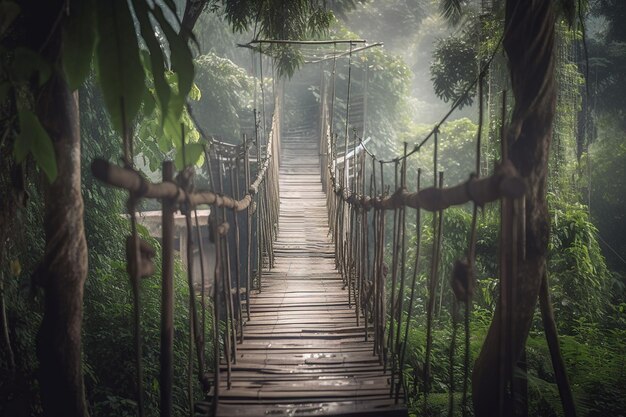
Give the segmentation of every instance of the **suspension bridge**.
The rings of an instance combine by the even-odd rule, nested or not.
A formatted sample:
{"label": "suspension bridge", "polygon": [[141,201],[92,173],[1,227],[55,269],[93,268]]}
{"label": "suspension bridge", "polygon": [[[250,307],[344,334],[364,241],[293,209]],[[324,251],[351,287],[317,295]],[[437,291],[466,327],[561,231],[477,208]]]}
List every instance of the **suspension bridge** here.
{"label": "suspension bridge", "polygon": [[[437,168],[438,126],[414,149],[387,161],[375,158],[358,135],[349,135],[349,125],[364,132],[366,97],[352,98],[361,105],[363,115],[359,122],[350,111],[350,66],[349,70],[344,132],[336,134],[333,121],[336,92],[334,82],[337,52],[332,61],[332,80],[322,71],[318,104],[305,108],[291,107],[286,122],[281,83],[274,85],[272,111],[255,112],[254,132],[236,147],[208,137],[205,159],[210,183],[209,191],[196,191],[193,186],[193,170],[185,169],[174,178],[172,162],[163,163],[163,183],[150,183],[130,166],[120,167],[98,159],[91,165],[95,176],[107,184],[128,190],[130,199],[155,198],[162,200],[162,304],[160,398],[161,416],[172,416],[173,364],[173,214],[178,209],[185,216],[188,236],[186,250],[190,301],[189,409],[197,416],[323,415],[342,416],[407,416],[407,338],[409,321],[418,313],[427,317],[426,344],[422,368],[411,376],[424,398],[431,390],[432,325],[435,299],[439,285],[443,210],[451,206],[472,202],[475,207],[502,200],[503,210],[515,210],[525,192],[524,182],[505,158],[487,178],[474,175],[463,183],[443,189],[443,179]],[[455,384],[464,395],[457,407],[467,416],[469,369],[469,314],[474,276],[473,266],[476,208],[467,259],[458,261],[449,288],[456,306],[464,304],[464,357],[462,382],[454,381],[455,372],[449,372],[450,410],[454,409]],[[432,212],[433,239],[425,306],[418,312],[414,299],[418,269],[422,211]],[[407,158],[430,139],[434,145],[432,186],[424,189],[418,169],[417,190],[410,192],[407,185]],[[135,283],[152,272],[150,251],[134,232],[128,242],[129,273]],[[411,212],[416,215],[417,250],[411,274],[407,273],[407,217]],[[193,254],[196,249],[214,251],[214,265],[200,264],[201,283],[194,282]],[[520,225],[504,220],[502,263],[518,243],[509,233]],[[212,209],[208,224],[199,225],[195,209],[207,205]],[[143,415],[142,364],[137,360],[139,415]],[[135,312],[136,354],[141,359],[140,322]],[[513,376],[513,364],[502,361],[501,375]],[[192,386],[198,386],[204,399],[198,402]],[[210,236],[211,245],[203,247],[202,232]],[[455,327],[450,349],[457,344]],[[480,171],[479,151],[475,173]],[[506,403],[504,390],[498,400]],[[475,83],[482,83],[483,71]],[[351,59],[353,44],[346,55]]]}
{"label": "suspension bridge", "polygon": [[[406,415],[406,408],[389,396],[389,374],[374,354],[372,339],[365,338],[366,326],[357,324],[357,309],[349,303],[341,275],[335,268],[334,248],[329,235],[327,211],[321,183],[319,149],[316,139],[319,133],[310,125],[288,127],[281,138],[280,189],[280,206],[277,237],[274,246],[274,266],[261,274],[260,288],[250,296],[250,319],[245,323],[244,340],[237,345],[237,362],[231,366],[231,373],[221,383],[218,415],[231,416],[291,415]],[[208,402],[204,409],[211,409]]]}

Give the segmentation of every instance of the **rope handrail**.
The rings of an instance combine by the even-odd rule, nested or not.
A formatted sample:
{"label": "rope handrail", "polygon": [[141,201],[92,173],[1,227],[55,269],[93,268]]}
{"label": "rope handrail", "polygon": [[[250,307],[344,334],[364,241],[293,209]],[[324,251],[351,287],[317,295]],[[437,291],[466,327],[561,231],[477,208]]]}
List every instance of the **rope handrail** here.
{"label": "rope handrail", "polygon": [[468,180],[454,186],[444,188],[430,187],[412,193],[401,187],[397,188],[391,195],[380,194],[379,196],[364,195],[355,193],[338,186],[331,166],[329,164],[328,168],[332,190],[335,194],[341,197],[343,201],[360,209],[368,210],[372,208],[386,210],[398,209],[402,207],[420,208],[432,212],[441,210],[456,205],[461,205],[471,201],[480,206],[504,197],[513,199],[522,197],[526,191],[526,186],[524,181],[508,160],[496,167],[493,175],[482,178],[471,176]]}
{"label": "rope handrail", "polygon": [[[358,208],[368,210],[372,208],[387,210],[397,209],[403,207],[420,208],[429,211],[438,211],[454,205],[461,205],[471,201],[480,206],[497,200],[503,197],[515,199],[524,195],[526,191],[526,184],[509,161],[505,161],[497,167],[493,175],[483,178],[472,176],[466,181],[454,186],[444,188],[430,187],[411,193],[401,187],[395,190],[393,194],[385,197],[382,193],[380,196],[360,195],[338,186],[333,168],[330,162],[327,167],[333,192],[341,197],[345,202]],[[327,138],[327,147],[332,151],[332,142],[328,133]]]}
{"label": "rope handrail", "polygon": [[176,203],[181,204],[188,202],[192,208],[202,205],[213,205],[217,207],[224,207],[239,211],[243,210],[248,207],[252,199],[252,195],[247,195],[243,198],[238,200],[231,197],[208,191],[202,192],[195,192],[187,195],[181,187],[173,182],[152,183],[146,180],[137,172],[133,170],[115,165],[103,159],[97,158],[92,162],[91,168],[93,175],[102,182],[115,187],[125,189],[131,192],[139,194],[146,198],[167,199],[173,199]]}
{"label": "rope handrail", "polygon": [[[209,147],[215,150],[225,157],[233,160],[238,159],[242,159],[247,149],[254,145],[256,146],[256,142],[254,139],[245,137],[241,143],[234,144],[223,141],[217,136],[208,134],[199,123],[189,102],[186,103],[186,108],[192,122],[202,138],[207,142]],[[274,114],[272,114],[272,118],[274,118]],[[258,123],[256,119],[254,123]]]}
{"label": "rope handrail", "polygon": [[[126,189],[142,197],[162,199],[174,199],[177,204],[189,204],[192,208],[202,205],[209,205],[231,209],[235,211],[245,210],[251,204],[253,196],[257,193],[260,185],[264,179],[273,157],[273,141],[275,134],[275,123],[273,123],[267,146],[268,152],[261,167],[258,171],[255,180],[249,185],[247,194],[240,199],[210,191],[205,191],[188,193],[176,183],[172,182],[153,183],[145,179],[135,170],[113,164],[101,158],[95,158],[91,165],[92,174],[102,182],[118,188]],[[277,117],[273,115],[273,121]],[[244,143],[251,143],[251,140]]]}

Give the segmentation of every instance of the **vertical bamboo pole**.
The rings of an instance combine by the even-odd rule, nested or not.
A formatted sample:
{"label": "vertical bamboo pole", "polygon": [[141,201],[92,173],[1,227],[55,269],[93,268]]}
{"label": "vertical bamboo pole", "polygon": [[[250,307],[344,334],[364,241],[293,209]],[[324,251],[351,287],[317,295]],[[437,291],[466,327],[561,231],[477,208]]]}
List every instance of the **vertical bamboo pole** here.
{"label": "vertical bamboo pole", "polygon": [[[251,267],[252,233],[252,202],[248,207],[246,213],[246,220],[247,240],[246,255],[247,259],[246,264],[246,306],[247,320],[251,320],[251,306],[250,302],[251,286]],[[248,187],[250,184],[250,165],[249,148],[246,143],[244,159],[245,167],[245,183]],[[244,142],[247,143],[247,139],[244,135]]]}
{"label": "vertical bamboo pole", "polygon": [[[238,211],[233,211],[235,230],[235,272],[237,308],[237,315],[236,315],[239,333],[239,343],[243,342],[243,318],[241,298],[241,285],[240,281],[241,275],[241,261],[240,238],[239,215]],[[234,198],[239,199],[240,198],[239,175],[239,161],[237,158],[233,167],[231,164],[231,184],[234,180],[234,185],[230,190],[235,192],[233,193]]]}
{"label": "vertical bamboo pole", "polygon": [[[174,201],[164,198],[162,206],[162,286],[161,309],[161,341],[160,364],[160,405],[161,417],[172,417],[172,392],[173,370],[173,335],[174,331],[173,316],[174,296],[173,283],[174,261],[173,235],[174,231]],[[173,181],[173,161],[165,161],[162,166],[163,176],[163,181]]]}
{"label": "vertical bamboo pole", "polygon": [[220,313],[219,299],[222,270],[222,266],[221,235],[218,232],[215,223],[213,226],[213,235],[215,236],[216,256],[213,286],[213,329],[214,381],[213,404],[212,402],[213,415],[216,415],[219,401],[220,387],[220,348],[219,335]]}

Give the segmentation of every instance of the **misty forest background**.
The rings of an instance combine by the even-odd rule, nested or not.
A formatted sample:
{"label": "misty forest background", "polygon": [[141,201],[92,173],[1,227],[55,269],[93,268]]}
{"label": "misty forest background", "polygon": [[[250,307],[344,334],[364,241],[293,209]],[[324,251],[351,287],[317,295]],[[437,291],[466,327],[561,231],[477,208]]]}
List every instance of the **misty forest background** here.
{"label": "misty forest background", "polygon": [[[563,353],[580,416],[626,416],[626,200],[626,3],[621,0],[591,0],[582,17],[571,28],[564,18],[557,27],[557,77],[559,91],[550,162],[549,197],[551,220],[549,279]],[[384,42],[384,49],[375,48],[359,54],[352,65],[369,73],[368,89],[355,77],[353,89],[367,93],[369,114],[364,138],[371,137],[370,147],[381,159],[401,154],[404,141],[413,144],[430,131],[490,55],[502,34],[503,10],[490,2],[472,2],[443,16],[439,0],[378,0],[357,4],[355,9],[337,13],[325,37],[343,39],[352,37]],[[89,274],[85,288],[83,341],[86,393],[92,416],[135,416],[131,291],[126,271],[124,242],[130,228],[125,217],[125,193],[106,188],[96,181],[87,168],[95,156],[119,156],[122,143],[112,127],[93,73],[80,89],[83,183],[86,234],[89,248]],[[9,240],[3,243],[0,277],[4,323],[0,356],[0,415],[15,417],[41,414],[35,341],[42,315],[41,292],[32,278],[43,253],[41,185],[45,179],[36,162],[26,159],[23,207],[16,212]],[[190,97],[196,118],[204,131],[233,143],[240,143],[242,127],[252,119],[254,89],[258,84],[249,50],[235,46],[253,39],[253,31],[234,32],[223,16],[222,6],[216,5],[202,14],[194,29],[199,48],[194,49],[196,74]],[[477,356],[495,308],[497,294],[499,213],[496,206],[483,209],[479,217],[477,255],[478,284],[471,320],[471,354]],[[478,112],[476,91],[441,128],[441,169],[445,171],[447,185],[460,183],[473,171]],[[527,342],[527,371],[530,415],[553,416],[563,414],[539,314]],[[415,415],[442,415],[446,413],[451,301],[442,287],[437,305],[433,359],[433,393],[425,410],[411,392],[409,405]],[[149,415],[157,415],[158,383],[160,281],[148,278],[142,285],[145,374]],[[509,88],[505,56],[498,52],[486,77],[483,161],[482,174],[490,173],[499,155],[502,90]],[[188,326],[187,287],[180,262],[176,275],[175,414],[187,415],[186,380]],[[450,276],[452,262],[465,254],[471,219],[471,206],[447,209],[443,228],[442,277]],[[173,155],[172,144],[158,140],[158,114],[145,120],[134,134],[142,156],[137,160],[148,177],[159,178],[160,161]],[[288,89],[287,102],[293,104],[319,100],[319,68],[303,66],[291,81],[300,87]],[[425,341],[425,317],[415,317],[409,332],[409,387],[423,360]],[[342,121],[348,61],[337,61],[337,121]],[[421,151],[408,177],[414,179],[417,165],[425,167],[424,176],[432,175],[429,153]],[[423,306],[426,294],[427,263],[423,261],[417,303]],[[412,274],[415,240],[413,232],[407,255],[407,277]],[[433,242],[426,215],[421,245],[427,249]],[[203,141],[188,116],[184,114],[191,141]],[[456,350],[458,381],[462,374],[462,347]],[[11,189],[12,179],[4,176],[0,185],[3,195]],[[0,144],[3,154],[8,150],[4,135]],[[147,230],[139,230],[148,240]]]}

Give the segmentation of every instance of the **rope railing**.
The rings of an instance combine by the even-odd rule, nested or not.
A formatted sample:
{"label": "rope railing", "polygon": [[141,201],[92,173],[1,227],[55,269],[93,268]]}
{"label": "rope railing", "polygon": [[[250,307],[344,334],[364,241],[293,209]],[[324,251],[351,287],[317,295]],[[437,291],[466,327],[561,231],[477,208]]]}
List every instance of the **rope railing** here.
{"label": "rope railing", "polygon": [[[425,308],[427,333],[424,360],[419,376],[414,374],[414,391],[419,378],[425,403],[431,389],[433,337],[434,316],[442,288],[440,263],[443,237],[443,216],[445,209],[471,202],[476,208],[499,200],[518,201],[526,194],[526,184],[511,162],[506,159],[496,166],[491,176],[483,177],[473,174],[464,182],[443,188],[443,172],[439,172],[437,152],[440,126],[458,105],[458,101],[429,135],[410,151],[405,143],[403,155],[387,160],[379,159],[356,134],[352,140],[348,137],[348,121],[342,132],[344,146],[338,150],[338,135],[332,131],[333,97],[329,97],[328,86],[334,83],[323,80],[321,88],[320,158],[323,184],[327,196],[328,218],[335,249],[336,266],[342,277],[349,305],[354,305],[356,326],[364,325],[365,340],[373,339],[373,353],[378,356],[380,363],[391,373],[389,394],[397,401],[408,392],[405,370],[407,362],[407,339],[411,319],[414,315],[417,275],[421,256],[420,250],[422,220],[420,213],[424,210],[432,213],[433,241],[427,283],[427,298]],[[409,191],[407,184],[408,157],[417,152],[430,138],[434,138],[433,171],[435,175],[433,186],[422,188],[421,169],[418,169],[417,190]],[[452,282],[448,287],[454,289],[453,334],[450,344],[452,353],[456,343],[458,302],[465,303],[465,349],[469,349],[469,310],[474,276],[473,272],[460,268],[465,274],[465,282]],[[412,277],[407,277],[407,209],[416,209],[417,244],[413,265]],[[464,358],[463,388],[464,392],[462,404],[463,415],[467,415],[468,406],[467,401],[469,357],[466,351]],[[481,88],[485,66],[477,78],[465,91],[466,96],[477,82]],[[393,162],[393,180],[389,179],[384,166]],[[474,250],[470,248],[468,256],[473,259],[462,264],[473,268]],[[450,374],[448,384],[451,391],[455,389],[455,378]],[[450,413],[454,408],[454,399],[450,393]],[[450,367],[453,367],[454,355],[450,353]],[[406,291],[410,294],[405,304]],[[476,235],[472,232],[472,243]]]}
{"label": "rope railing", "polygon": [[[500,163],[495,166],[491,175],[481,177],[481,139],[483,119],[483,86],[485,74],[511,28],[507,25],[491,54],[480,68],[476,79],[470,82],[443,117],[426,136],[409,150],[406,142],[403,154],[387,159],[377,157],[355,133],[353,151],[349,153],[350,69],[349,65],[345,126],[341,127],[344,146],[340,149],[332,120],[335,113],[335,58],[329,84],[322,71],[320,153],[322,188],[326,193],[330,231],[335,247],[336,266],[342,277],[349,305],[354,304],[357,326],[363,321],[365,341],[373,335],[373,353],[390,373],[390,394],[397,402],[404,392],[406,402],[408,389],[405,366],[407,362],[407,341],[415,310],[416,285],[421,253],[422,209],[432,213],[432,239],[429,268],[426,274],[426,296],[424,311],[426,318],[426,340],[423,360],[413,364],[413,397],[420,385],[425,415],[429,413],[428,396],[432,390],[434,338],[433,328],[441,312],[444,297],[452,299],[449,310],[452,330],[449,338],[447,387],[449,416],[456,415],[455,394],[457,388],[455,370],[458,332],[464,332],[462,363],[462,392],[460,411],[464,417],[470,414],[468,399],[470,366],[470,317],[476,277],[477,208],[496,201],[500,202],[499,272],[499,301],[489,336],[492,342],[489,352],[497,357],[488,363],[499,365],[486,371],[484,357],[479,357],[482,375],[493,374],[497,379],[488,390],[479,387],[483,403],[493,402],[501,415],[514,414],[517,398],[525,395],[516,372],[517,363],[511,360],[516,326],[513,316],[516,300],[513,289],[526,255],[527,190],[538,178],[521,176],[517,170],[521,153],[508,157],[510,145],[507,135],[518,138],[523,117],[516,106],[510,127],[506,128],[506,92],[503,93]],[[465,182],[443,188],[443,172],[439,171],[438,147],[440,128],[477,85],[479,104],[475,170]],[[449,284],[441,280],[444,215],[447,208],[473,202],[469,241],[466,256],[453,262]],[[556,379],[565,414],[576,415],[573,399],[560,354],[553,315],[550,303],[544,266],[538,297]],[[409,192],[406,179],[408,158],[433,140],[433,186],[421,188],[421,168],[417,170],[417,190]],[[407,283],[406,208],[416,209],[416,244],[411,282]],[[541,69],[550,62],[548,49],[542,49]],[[526,112],[542,98],[534,95],[527,100]],[[385,165],[394,171],[394,181],[385,180]],[[519,2],[509,12],[512,17],[521,11]],[[464,315],[462,328],[459,315],[462,303]],[[366,177],[369,170],[369,191],[365,190]],[[536,307],[531,303],[525,306],[529,312]],[[410,292],[405,309],[406,290]],[[516,349],[523,344],[518,337]],[[500,345],[495,349],[494,338]],[[495,395],[492,400],[484,395]]]}
{"label": "rope railing", "polygon": [[[97,157],[91,164],[92,174],[105,184],[128,191],[134,206],[141,199],[159,199],[162,203],[162,301],[160,378],[161,402],[161,416],[172,416],[174,287],[172,283],[174,275],[174,212],[178,210],[185,216],[186,253],[180,256],[186,260],[189,289],[189,346],[188,387],[190,414],[194,407],[192,374],[197,371],[201,389],[208,393],[211,387],[213,412],[217,410],[220,392],[221,367],[226,366],[226,388],[231,388],[231,365],[237,361],[237,346],[244,338],[245,317],[249,319],[251,307],[248,297],[255,286],[260,291],[262,270],[274,266],[273,243],[277,235],[279,203],[278,173],[280,149],[280,94],[276,94],[270,131],[266,138],[261,137],[257,128],[254,140],[246,138],[240,145],[231,145],[201,133],[209,144],[205,150],[205,159],[212,190],[196,191],[193,185],[194,168],[187,167],[174,177],[174,167],[171,161],[163,162],[163,182],[155,183],[147,180],[129,164],[119,166]],[[213,236],[215,259],[212,280],[207,279],[209,268],[204,264],[202,234],[195,209],[205,205],[212,207],[208,222],[209,236]],[[155,270],[150,261],[155,252],[149,247],[145,250],[129,251],[128,265],[135,265],[141,276],[148,276]],[[212,378],[206,363],[207,305],[206,283],[212,285],[212,337],[213,349]],[[198,294],[194,280],[194,247],[200,245],[200,290]],[[250,147],[256,146],[256,164],[250,159]],[[138,238],[140,249],[148,244]],[[196,221],[194,238],[192,214]],[[213,168],[217,168],[217,179],[213,174]],[[242,239],[248,243],[243,248]],[[257,252],[252,251],[256,242]],[[223,180],[226,172],[228,182]],[[138,373],[138,382],[143,377]]]}

